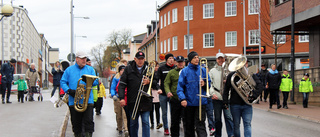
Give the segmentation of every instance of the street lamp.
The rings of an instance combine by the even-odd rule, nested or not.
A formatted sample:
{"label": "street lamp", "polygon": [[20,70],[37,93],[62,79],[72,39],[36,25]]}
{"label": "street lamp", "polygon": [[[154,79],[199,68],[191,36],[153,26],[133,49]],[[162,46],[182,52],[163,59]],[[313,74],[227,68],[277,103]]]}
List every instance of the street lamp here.
{"label": "street lamp", "polygon": [[[13,7],[10,5],[5,5],[3,6],[2,7],[0,15],[2,15],[1,20],[0,18],[0,22],[4,17],[9,17],[13,15]],[[2,48],[2,65],[4,62],[4,42],[3,38],[4,40],[3,31],[3,22],[1,22],[2,28],[1,26],[1,30],[2,38],[1,36]],[[3,1],[2,4],[3,5]]]}
{"label": "street lamp", "polygon": [[[87,36],[81,36],[75,35],[75,39],[78,38],[76,37],[87,38]],[[75,40],[74,45],[75,45],[75,49],[74,49],[76,52],[76,40]]]}

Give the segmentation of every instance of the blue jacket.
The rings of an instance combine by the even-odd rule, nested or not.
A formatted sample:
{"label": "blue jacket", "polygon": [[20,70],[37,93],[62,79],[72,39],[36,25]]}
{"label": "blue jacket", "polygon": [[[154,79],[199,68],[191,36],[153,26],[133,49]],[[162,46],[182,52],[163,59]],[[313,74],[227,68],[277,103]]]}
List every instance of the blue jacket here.
{"label": "blue jacket", "polygon": [[115,94],[118,98],[119,97],[117,91],[116,92],[116,87],[120,79],[119,77],[118,80],[115,76],[112,81],[111,88],[110,87],[111,94],[111,96],[112,98]]}
{"label": "blue jacket", "polygon": [[[200,69],[200,65],[194,65],[190,63],[186,68],[182,69],[179,77],[177,89],[177,93],[180,100],[186,100],[187,102],[187,106],[199,106],[199,96],[196,94],[199,94],[199,83]],[[211,80],[205,68],[202,68],[202,78],[206,78],[206,75],[208,75],[208,81],[209,87],[210,87]],[[206,105],[207,103],[207,98],[202,97],[202,105]],[[202,95],[206,95],[206,89],[204,88],[202,88]],[[202,80],[206,81],[205,79]]]}
{"label": "blue jacket", "polygon": [[8,62],[9,63],[4,63],[1,68],[1,72],[2,76],[1,82],[2,84],[5,83],[11,83],[13,79],[14,70],[14,66],[10,66],[12,65]]}
{"label": "blue jacket", "polygon": [[[76,90],[78,82],[78,81],[81,77],[84,74],[96,76],[94,69],[90,66],[87,65],[80,69],[77,63],[75,65],[68,67],[65,71],[60,81],[60,85],[63,90],[67,93],[69,89]],[[94,103],[92,90],[91,90],[88,102],[88,104],[92,104]],[[71,96],[69,96],[69,106],[74,105],[74,98]],[[93,86],[99,85],[98,84],[98,79],[96,79],[93,84]],[[84,81],[81,80],[80,83],[86,85]],[[80,101],[81,103],[83,102],[81,101]]]}

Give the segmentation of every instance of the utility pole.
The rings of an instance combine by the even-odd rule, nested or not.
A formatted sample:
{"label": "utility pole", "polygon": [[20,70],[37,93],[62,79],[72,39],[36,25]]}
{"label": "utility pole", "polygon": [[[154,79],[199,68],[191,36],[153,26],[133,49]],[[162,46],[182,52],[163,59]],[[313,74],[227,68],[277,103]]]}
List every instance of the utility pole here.
{"label": "utility pole", "polygon": [[188,50],[190,50],[189,43],[189,0],[187,0],[187,55],[188,55],[190,51]]}
{"label": "utility pole", "polygon": [[292,9],[291,24],[291,70],[292,84],[293,82],[292,87],[293,85],[292,90],[293,88],[291,96],[291,102],[295,103],[294,100],[294,95],[295,91],[294,93],[295,81],[295,55],[294,56],[295,50],[295,42],[294,44],[295,40],[294,37],[295,25],[294,27],[295,19],[295,11],[294,0],[292,0]]}

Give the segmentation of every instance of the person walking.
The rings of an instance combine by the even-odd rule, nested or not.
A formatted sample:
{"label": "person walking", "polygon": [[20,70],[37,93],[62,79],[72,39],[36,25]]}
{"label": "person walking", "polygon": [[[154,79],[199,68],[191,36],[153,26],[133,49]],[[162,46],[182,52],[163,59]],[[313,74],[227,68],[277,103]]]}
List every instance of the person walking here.
{"label": "person walking", "polygon": [[299,92],[302,92],[303,94],[303,106],[304,108],[308,108],[308,104],[309,94],[311,92],[313,92],[313,87],[311,82],[309,78],[309,74],[307,73],[306,72],[300,82],[299,88]]}
{"label": "person walking", "polygon": [[[206,111],[207,99],[203,97],[201,102],[201,106],[199,104],[200,99],[198,95],[200,91],[199,90],[201,87],[201,91],[200,95],[207,96],[206,92],[210,92],[205,90],[206,84],[209,84],[209,88],[210,86],[211,80],[205,68],[201,68],[199,64],[199,55],[194,51],[193,51],[188,54],[188,60],[190,61],[189,65],[185,68],[181,70],[178,82],[177,90],[177,94],[181,102],[181,106],[185,107],[184,117],[185,119],[186,124],[186,128],[184,129],[185,133],[185,137],[195,137],[195,133],[196,131],[198,137],[207,137],[207,134],[205,126],[206,115]],[[205,76],[208,76],[208,83],[206,83],[203,79],[207,77]],[[199,113],[200,106],[201,107],[201,113],[200,112]],[[199,76],[201,76],[202,79],[200,80]],[[202,118],[200,120],[200,113]],[[201,71],[202,76],[200,75],[200,71]]]}
{"label": "person walking", "polygon": [[167,96],[170,100],[171,110],[171,129],[170,127],[171,135],[173,137],[179,137],[180,135],[180,124],[182,118],[184,125],[185,123],[185,121],[183,117],[182,117],[184,109],[181,105],[179,98],[177,94],[177,89],[179,77],[179,74],[184,67],[185,66],[184,57],[182,56],[177,56],[176,59],[177,63],[177,67],[169,71],[164,81],[164,86]]}
{"label": "person walking", "polygon": [[[251,137],[252,133],[251,128],[251,124],[253,113],[252,105],[247,104],[241,97],[235,88],[238,88],[232,86],[231,82],[234,82],[235,85],[237,80],[238,81],[239,81],[239,77],[235,77],[234,81],[231,81],[231,77],[238,72],[234,71],[235,72],[230,72],[227,77],[227,78],[223,94],[223,105],[225,109],[229,109],[229,101],[230,103],[230,110],[233,118],[234,128],[234,136],[237,137],[241,137],[240,132],[240,122],[242,118],[243,123],[244,133],[244,137]],[[248,96],[248,100],[251,104],[254,100],[256,100],[262,91],[263,87],[261,82],[258,77],[254,74],[253,73],[252,77],[256,84],[255,89],[253,92],[252,96]],[[248,68],[248,63],[247,61],[244,67]],[[242,57],[240,58],[245,58],[246,61],[246,57]],[[229,98],[230,95],[230,100]]]}
{"label": "person walking", "polygon": [[27,87],[27,83],[25,81],[23,76],[21,74],[19,77],[19,80],[18,80],[12,84],[17,85],[18,85],[18,90],[17,88],[18,92],[18,102],[24,103],[24,92],[28,89]]}
{"label": "person walking", "polygon": [[161,91],[158,93],[160,93],[159,97],[160,101],[160,105],[162,112],[162,118],[164,126],[164,135],[168,135],[170,134],[168,128],[168,123],[167,114],[169,98],[167,97],[166,92],[164,88],[164,81],[168,73],[171,69],[175,68],[174,62],[174,58],[173,54],[169,53],[168,52],[165,56],[166,64],[160,66],[158,71],[158,75],[160,80],[160,85]]}
{"label": "person walking", "polygon": [[224,71],[222,67],[222,65],[225,61],[225,57],[223,53],[217,53],[216,56],[216,65],[209,72],[210,77],[212,82],[212,85],[210,89],[210,95],[212,96],[212,100],[215,122],[214,120],[216,130],[214,131],[212,126],[211,128],[210,135],[213,136],[217,137],[221,137],[222,135],[222,111],[224,115],[224,119],[228,136],[228,137],[232,137],[233,135],[233,121],[231,113],[229,109],[224,109],[223,104],[223,100],[222,96],[221,91],[222,90],[225,83],[224,79],[225,78],[221,76],[225,76]]}
{"label": "person walking", "polygon": [[106,93],[105,88],[102,82],[101,83],[101,79],[99,79],[99,86],[98,97],[96,103],[96,115],[100,115],[101,114],[101,110],[103,106],[103,98],[106,99]]}
{"label": "person walking", "polygon": [[[86,53],[80,51],[76,53],[76,63],[66,69],[61,79],[60,84],[65,93],[69,94],[69,104],[68,102],[71,119],[72,127],[72,129],[75,137],[80,137],[84,136],[81,134],[83,134],[87,137],[92,137],[92,135],[94,131],[93,110],[94,103],[92,90],[91,89],[90,94],[88,100],[87,109],[83,112],[79,112],[75,109],[74,105],[74,99],[76,92],[78,81],[83,75],[89,75],[94,76],[96,75],[94,69],[86,64],[87,57]],[[97,79],[93,82],[92,86],[94,86],[98,85],[98,79]],[[87,84],[83,80],[79,83],[82,84]],[[81,102],[84,100],[80,100]]]}
{"label": "person walking", "polygon": [[274,102],[277,102],[277,109],[280,109],[281,107],[279,97],[279,90],[281,82],[281,76],[278,71],[277,69],[276,71],[276,65],[274,64],[271,65],[271,70],[267,73],[265,83],[266,81],[266,88],[269,92],[270,93],[269,108],[272,109],[272,106]]}
{"label": "person walking", "polygon": [[[261,71],[259,71],[258,75],[260,76],[260,80],[262,83],[264,88],[263,89],[263,96],[264,102],[266,102],[268,97],[269,92],[268,91],[266,88],[266,83],[265,79],[268,72],[268,70],[266,68],[265,64],[262,64],[261,67]],[[260,96],[260,101],[262,101],[262,92]]]}
{"label": "person walking", "polygon": [[37,81],[39,81],[39,76],[38,72],[35,68],[35,63],[31,63],[30,67],[31,65],[30,69],[28,69],[25,75],[27,80],[28,85],[30,93],[31,93],[31,97],[30,97],[29,101],[34,101],[33,94],[34,93],[38,92],[37,91]]}
{"label": "person walking", "polygon": [[[156,124],[157,122],[156,126],[158,126],[155,128],[160,129],[163,125],[164,124],[160,123],[160,108],[159,93],[158,95],[159,90],[156,90],[161,88],[157,87],[157,89],[153,89],[152,87],[152,95],[153,99],[152,104],[152,110],[150,112],[150,117],[151,125],[150,129],[154,129],[154,112],[155,110],[156,118]],[[156,60],[155,62],[156,64],[154,72],[154,80],[157,80],[158,82],[158,71],[157,73],[159,66],[159,64]]]}
{"label": "person walking", "polygon": [[63,74],[63,71],[62,66],[59,61],[55,61],[57,62],[54,64],[54,68],[53,66],[51,73],[52,71],[53,77],[53,85],[54,87],[51,93],[51,97],[54,96],[56,88],[57,90],[57,87],[60,93],[60,81]]}
{"label": "person walking", "polygon": [[281,78],[280,91],[281,92],[283,93],[283,108],[288,109],[287,102],[288,96],[290,91],[291,93],[292,89],[292,80],[286,69],[284,69],[283,72],[283,74]]}
{"label": "person walking", "polygon": [[[11,102],[10,102],[11,86],[13,78],[15,64],[16,62],[16,60],[12,58],[8,63],[4,63],[1,67],[1,72],[0,70],[2,77],[1,82],[2,88],[1,86],[2,92],[1,91],[2,96],[2,104],[9,103],[13,103]],[[5,101],[5,94],[7,90],[6,101],[5,103],[4,99]]]}
{"label": "person walking", "polygon": [[[139,116],[141,117],[142,129],[142,137],[150,137],[150,124],[149,122],[150,112],[152,109],[152,99],[143,95],[142,96],[140,92],[147,92],[150,83],[151,85],[152,83],[152,88],[156,88],[157,84],[156,80],[151,83],[150,82],[150,78],[145,75],[147,71],[148,66],[148,62],[145,61],[145,55],[142,51],[138,51],[135,55],[134,61],[130,61],[127,66],[126,66],[122,75],[121,76],[120,82],[118,88],[120,103],[122,107],[126,105],[125,96],[125,90],[127,87],[127,110],[129,113],[128,115],[132,116],[132,115],[134,108],[138,95],[141,95],[140,102],[140,104],[136,107],[138,107],[135,119],[131,118],[130,121],[130,137],[138,137],[139,126],[138,122]],[[140,88],[140,84],[144,84],[144,89],[138,89]],[[139,90],[143,90],[144,91],[139,91]]]}

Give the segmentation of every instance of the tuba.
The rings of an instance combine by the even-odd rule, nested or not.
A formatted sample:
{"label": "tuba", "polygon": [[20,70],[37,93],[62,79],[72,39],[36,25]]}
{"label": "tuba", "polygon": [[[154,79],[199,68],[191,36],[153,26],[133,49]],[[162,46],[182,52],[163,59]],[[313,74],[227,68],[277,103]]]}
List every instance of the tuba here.
{"label": "tuba", "polygon": [[[143,76],[140,84],[140,88],[139,88],[137,97],[135,103],[133,111],[131,118],[134,120],[135,120],[136,116],[139,106],[142,95],[147,97],[149,98],[153,98],[151,94],[151,89],[154,73],[155,68],[156,64],[155,61],[151,61],[153,62],[150,62],[146,69],[147,69],[147,71],[145,75]],[[149,85],[148,90],[147,92],[143,91],[145,85],[143,85],[143,79],[147,77],[151,77]]]}
{"label": "tuba", "polygon": [[[76,111],[80,112],[84,112],[87,108],[89,98],[92,87],[94,80],[98,78],[97,76],[89,75],[82,75],[82,76],[78,81],[77,87],[74,99],[74,107]],[[80,81],[84,79],[86,83],[86,89],[84,84],[80,84],[79,86]]]}
{"label": "tuba", "polygon": [[220,90],[220,94],[223,95],[224,89],[224,79],[225,81],[227,77],[230,72],[228,69],[229,66],[233,59],[234,60],[236,58],[242,56],[239,54],[224,54],[225,56],[225,61],[222,65],[221,77]]}
{"label": "tuba", "polygon": [[[258,97],[257,99],[253,101],[249,101],[249,97],[252,96],[255,89],[256,84],[254,80],[250,74],[249,74],[247,69],[245,66],[245,65],[247,61],[246,57],[243,56],[235,58],[230,64],[228,68],[230,72],[231,71],[235,71],[237,72],[233,74],[231,78],[231,83],[233,87],[246,104],[251,105],[257,102],[258,101]],[[237,76],[239,80],[235,81],[236,79]]]}

